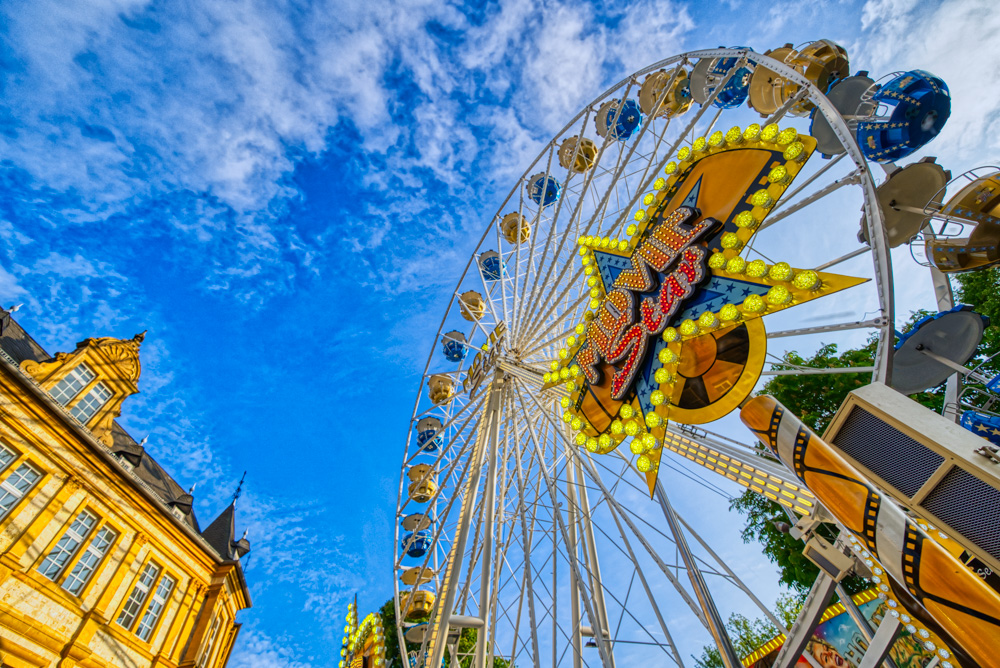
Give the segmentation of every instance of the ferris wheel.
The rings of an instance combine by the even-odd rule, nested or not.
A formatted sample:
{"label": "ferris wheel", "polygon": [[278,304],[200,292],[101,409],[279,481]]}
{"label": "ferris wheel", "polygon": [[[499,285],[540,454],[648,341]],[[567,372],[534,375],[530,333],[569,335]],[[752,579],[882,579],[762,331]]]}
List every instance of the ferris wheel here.
{"label": "ferris wheel", "polygon": [[[681,612],[715,641],[727,666],[739,665],[714,599],[739,596],[753,603],[782,632],[789,631],[745,581],[740,567],[720,558],[701,534],[709,520],[677,513],[669,494],[671,476],[724,477],[803,515],[819,512],[816,498],[778,460],[705,427],[741,406],[765,374],[870,372],[876,381],[891,378],[895,322],[890,248],[909,241],[920,229],[895,239],[899,225],[886,226],[869,162],[889,165],[930,141],[947,119],[947,87],[927,72],[913,71],[875,82],[864,73],[850,75],[847,52],[823,40],[760,54],[745,47],[696,51],[660,60],[615,84],[574,116],[524,172],[485,229],[452,294],[425,367],[400,475],[394,580],[399,647],[415,666],[439,666],[446,655],[466,666],[688,665],[671,622]],[[872,367],[765,369],[766,363],[783,361],[767,342],[779,338],[782,349],[814,346],[819,336],[839,330],[858,330],[878,339]]]}

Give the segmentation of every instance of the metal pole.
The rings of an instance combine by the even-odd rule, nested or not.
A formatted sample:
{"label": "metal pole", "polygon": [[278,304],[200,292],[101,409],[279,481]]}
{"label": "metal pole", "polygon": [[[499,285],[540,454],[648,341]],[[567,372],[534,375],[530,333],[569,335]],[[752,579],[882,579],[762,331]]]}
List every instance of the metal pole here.
{"label": "metal pole", "polygon": [[[579,457],[573,457],[567,452],[567,469],[576,468],[577,477],[580,482],[577,491],[580,507],[587,559],[589,563],[588,571],[591,581],[591,592],[597,618],[594,622],[601,627],[595,630],[594,636],[597,643],[607,643],[607,652],[610,659],[610,667],[614,668],[615,663],[611,633],[603,589],[589,502],[586,487],[582,484],[584,479],[582,468]],[[606,631],[608,635],[608,641],[603,638]],[[569,464],[573,459],[573,467]]]}
{"label": "metal pole", "polygon": [[[479,608],[483,626],[479,631],[477,636],[475,660],[473,664],[479,668],[485,668],[488,653],[487,643],[491,642],[489,621],[493,552],[497,467],[499,444],[499,401],[494,401],[491,396],[489,419],[489,440],[488,469],[483,500],[484,515],[483,520],[483,540]],[[497,391],[504,384],[504,374],[499,370],[494,381]]]}
{"label": "metal pole", "polygon": [[482,427],[473,452],[470,458],[471,472],[468,476],[458,525],[455,531],[454,540],[439,591],[443,590],[444,596],[439,598],[437,613],[432,622],[427,646],[428,666],[441,666],[447,641],[451,612],[454,605],[457,587],[453,579],[461,567],[461,561],[467,544],[472,516],[475,508],[478,489],[478,472],[482,465],[486,441],[492,430],[496,428],[502,373],[498,373],[491,384],[487,410],[487,419],[481,422]]}
{"label": "metal pole", "polygon": [[[576,484],[574,468],[570,463],[569,445],[566,445],[566,468],[568,508],[567,506],[569,542],[566,549],[572,551],[574,555],[578,557],[578,538],[577,531],[579,524],[576,499]],[[572,633],[571,638],[573,650],[573,668],[582,668],[582,642],[580,608],[580,592],[575,580],[571,580],[570,584]],[[590,585],[593,589],[593,581]]]}
{"label": "metal pole", "polygon": [[683,560],[693,587],[719,651],[723,663],[726,668],[742,668],[742,664],[737,656],[713,599],[688,545],[682,529],[663,489],[661,481],[657,480],[655,493],[675,540],[675,544]]}

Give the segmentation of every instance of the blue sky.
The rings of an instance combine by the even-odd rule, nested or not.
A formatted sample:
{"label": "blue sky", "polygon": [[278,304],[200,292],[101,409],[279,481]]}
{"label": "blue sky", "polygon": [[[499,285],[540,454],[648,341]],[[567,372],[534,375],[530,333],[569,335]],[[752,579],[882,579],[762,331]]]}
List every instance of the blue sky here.
{"label": "blue sky", "polygon": [[[579,108],[625,74],[682,50],[743,43],[759,50],[826,37],[849,48],[853,68],[881,74],[920,66],[947,80],[956,103],[952,118],[931,152],[956,173],[995,160],[1000,144],[999,18],[987,0],[935,3],[895,0],[848,3],[636,2],[626,5],[519,1],[463,6],[450,3],[94,0],[83,3],[7,0],[0,8],[0,301],[24,304],[18,319],[51,351],[68,350],[85,336],[128,336],[147,328],[140,394],[125,403],[122,421],[186,485],[197,483],[197,510],[205,522],[222,508],[244,468],[249,477],[239,517],[255,545],[247,574],[254,598],[232,666],[327,666],[340,645],[339,619],[355,590],[367,610],[390,597],[393,521],[398,470],[418,375],[449,295],[483,228],[526,164]],[[897,289],[904,309],[928,305],[922,279]],[[723,520],[718,532],[738,557],[734,521]],[[770,571],[750,549],[746,567],[767,581]]]}

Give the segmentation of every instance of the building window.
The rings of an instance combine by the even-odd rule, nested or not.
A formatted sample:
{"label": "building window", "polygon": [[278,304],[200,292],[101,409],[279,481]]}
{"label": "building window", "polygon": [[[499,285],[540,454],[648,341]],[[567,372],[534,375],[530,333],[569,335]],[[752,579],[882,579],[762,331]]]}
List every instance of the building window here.
{"label": "building window", "polygon": [[219,629],[221,621],[221,616],[217,616],[214,620],[211,629],[208,640],[204,647],[202,655],[197,664],[198,668],[203,668],[210,660],[214,645]]}
{"label": "building window", "polygon": [[145,565],[116,622],[121,626],[127,629],[131,628],[151,589],[159,572],[159,567],[152,563]]}
{"label": "building window", "polygon": [[53,398],[59,403],[64,406],[81,392],[84,387],[85,387],[97,377],[92,370],[84,364],[80,364],[75,367],[62,379],[53,387],[50,393]]}
{"label": "building window", "polygon": [[81,399],[74,404],[70,411],[71,415],[84,424],[111,398],[112,392],[102,383],[98,383]]}
{"label": "building window", "polygon": [[93,574],[97,566],[105,555],[117,536],[116,532],[106,526],[101,528],[90,542],[83,554],[74,566],[61,586],[73,595],[79,596],[87,582]]}
{"label": "building window", "polygon": [[143,640],[148,642],[153,629],[164,609],[168,598],[174,586],[175,582],[170,576],[164,575],[161,579],[153,594],[152,598],[143,615],[135,631],[136,635]]}
{"label": "building window", "polygon": [[57,580],[63,569],[85,540],[97,522],[97,517],[88,511],[82,511],[74,520],[52,550],[41,563],[39,570],[44,576],[52,580]]}
{"label": "building window", "polygon": [[30,464],[24,462],[0,484],[0,516],[5,515],[27,492],[41,477],[41,473]]}
{"label": "building window", "polygon": [[17,458],[17,454],[11,449],[4,444],[0,444],[0,473],[4,470]]}

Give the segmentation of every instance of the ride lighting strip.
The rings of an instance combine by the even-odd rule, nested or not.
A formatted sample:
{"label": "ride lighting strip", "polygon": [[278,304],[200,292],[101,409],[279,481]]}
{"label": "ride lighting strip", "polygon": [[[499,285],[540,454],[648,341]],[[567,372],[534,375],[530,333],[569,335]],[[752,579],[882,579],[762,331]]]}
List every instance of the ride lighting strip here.
{"label": "ride lighting strip", "polygon": [[673,431],[667,430],[664,436],[663,447],[762,495],[802,514],[813,514],[816,509],[816,499],[808,490],[775,474],[774,470],[767,470],[731,456],[718,449],[701,444]]}

